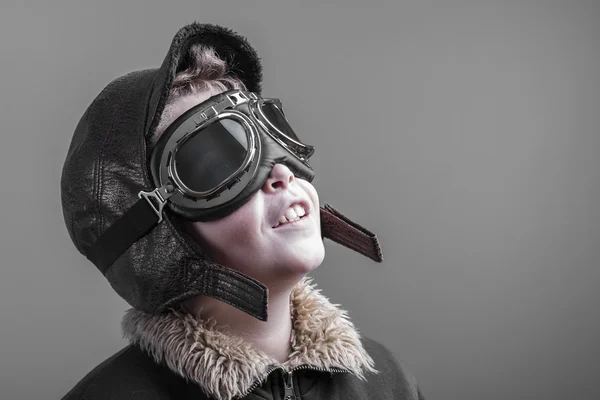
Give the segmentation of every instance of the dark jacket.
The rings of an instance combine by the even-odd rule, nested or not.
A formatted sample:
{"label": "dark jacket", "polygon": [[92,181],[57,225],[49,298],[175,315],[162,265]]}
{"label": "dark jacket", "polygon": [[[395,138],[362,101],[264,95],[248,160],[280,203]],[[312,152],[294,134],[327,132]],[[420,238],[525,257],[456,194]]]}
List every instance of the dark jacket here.
{"label": "dark jacket", "polygon": [[123,334],[130,341],[129,345],[93,369],[65,396],[62,400],[106,400],[113,399],[176,400],[192,399],[197,400],[264,399],[312,400],[320,399],[423,400],[418,384],[412,375],[394,355],[379,342],[360,336],[345,312],[329,302],[308,280],[304,278],[291,293],[293,323],[292,352],[286,363],[280,364],[249,343],[219,331],[213,322],[201,320],[178,307],[170,309],[168,313],[154,315],[134,309],[127,311],[122,323]]}

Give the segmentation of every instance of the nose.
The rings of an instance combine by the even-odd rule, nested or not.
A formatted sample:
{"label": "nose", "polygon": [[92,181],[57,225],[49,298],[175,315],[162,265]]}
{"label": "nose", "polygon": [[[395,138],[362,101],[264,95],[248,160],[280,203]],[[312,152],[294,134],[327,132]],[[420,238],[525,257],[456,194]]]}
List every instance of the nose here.
{"label": "nose", "polygon": [[295,178],[293,173],[287,166],[278,163],[274,165],[272,169],[269,177],[263,186],[263,191],[270,193],[276,192],[278,190],[287,189],[289,185]]}

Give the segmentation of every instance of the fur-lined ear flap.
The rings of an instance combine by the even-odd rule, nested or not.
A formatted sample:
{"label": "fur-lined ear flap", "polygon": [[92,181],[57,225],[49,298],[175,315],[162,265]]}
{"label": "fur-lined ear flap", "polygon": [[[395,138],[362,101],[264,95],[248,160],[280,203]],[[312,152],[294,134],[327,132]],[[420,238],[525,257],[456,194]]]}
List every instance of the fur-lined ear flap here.
{"label": "fur-lined ear flap", "polygon": [[378,239],[376,235],[348,218],[328,204],[324,204],[320,209],[322,238],[327,238],[346,247],[358,252],[368,257],[377,262],[383,262],[382,250]]}

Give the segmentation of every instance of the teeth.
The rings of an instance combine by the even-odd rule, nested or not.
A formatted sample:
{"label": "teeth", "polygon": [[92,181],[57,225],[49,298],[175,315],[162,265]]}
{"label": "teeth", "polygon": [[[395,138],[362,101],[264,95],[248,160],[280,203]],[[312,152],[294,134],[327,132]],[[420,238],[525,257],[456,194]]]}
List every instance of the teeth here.
{"label": "teeth", "polygon": [[287,209],[284,214],[286,218],[290,221],[298,217],[295,210],[291,207]]}
{"label": "teeth", "polygon": [[299,217],[301,217],[305,215],[305,211],[302,205],[297,204],[293,206],[294,210]]}
{"label": "teeth", "polygon": [[288,222],[292,222],[298,220],[307,213],[306,212],[303,206],[299,204],[295,204],[295,205],[287,209],[284,213],[279,219],[278,223],[275,227]]}

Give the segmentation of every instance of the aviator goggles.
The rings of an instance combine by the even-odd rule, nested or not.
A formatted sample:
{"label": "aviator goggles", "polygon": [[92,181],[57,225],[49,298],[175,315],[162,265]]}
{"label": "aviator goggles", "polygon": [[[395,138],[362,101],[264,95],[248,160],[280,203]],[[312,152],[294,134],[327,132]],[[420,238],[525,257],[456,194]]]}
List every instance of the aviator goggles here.
{"label": "aviator goggles", "polygon": [[150,163],[152,176],[157,187],[153,192],[140,192],[139,196],[155,203],[158,217],[162,220],[162,208],[167,202],[175,213],[192,220],[210,220],[223,217],[238,208],[260,189],[270,174],[273,165],[280,163],[287,165],[297,177],[310,181],[314,178],[314,171],[307,161],[314,152],[314,147],[301,142],[287,121],[280,99],[262,98],[255,93],[238,90],[232,90],[213,97],[187,111],[169,126],[153,150]]}

